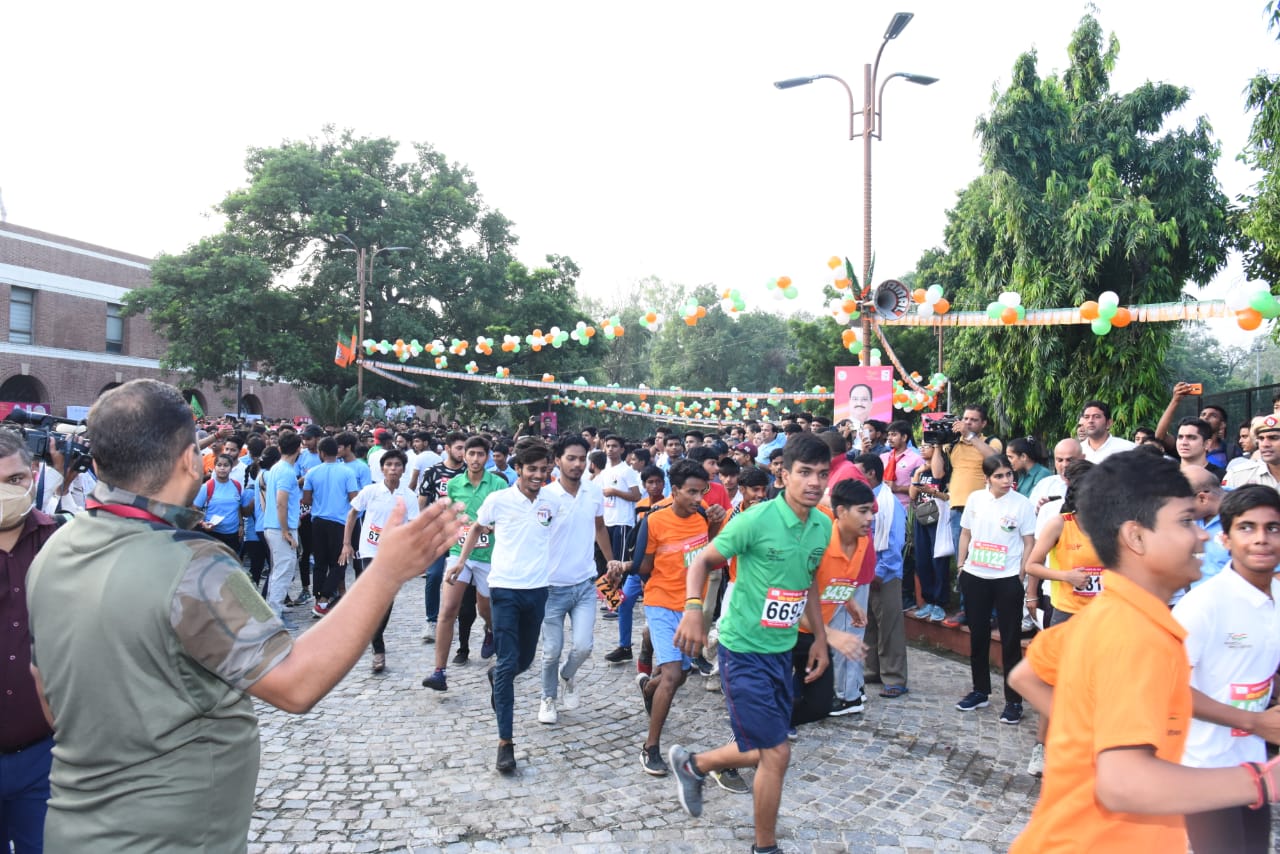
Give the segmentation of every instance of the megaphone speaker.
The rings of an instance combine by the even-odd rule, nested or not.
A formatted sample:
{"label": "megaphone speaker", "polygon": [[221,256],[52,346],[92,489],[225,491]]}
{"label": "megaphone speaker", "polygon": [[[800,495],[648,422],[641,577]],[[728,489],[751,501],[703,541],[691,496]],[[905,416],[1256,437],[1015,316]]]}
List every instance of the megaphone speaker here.
{"label": "megaphone speaker", "polygon": [[906,315],[911,301],[910,292],[905,284],[897,280],[890,279],[882,283],[875,289],[872,300],[876,316],[881,319],[896,320]]}

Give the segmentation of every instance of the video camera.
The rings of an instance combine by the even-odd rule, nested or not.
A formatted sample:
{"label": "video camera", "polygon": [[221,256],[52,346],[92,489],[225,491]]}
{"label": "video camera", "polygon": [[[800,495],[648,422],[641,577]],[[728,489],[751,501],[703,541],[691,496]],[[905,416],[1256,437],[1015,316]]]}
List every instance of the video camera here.
{"label": "video camera", "polygon": [[62,473],[64,477],[69,473],[79,474],[88,470],[93,460],[89,445],[75,438],[84,432],[83,422],[41,414],[31,413],[21,408],[14,408],[3,420],[5,427],[11,426],[22,433],[28,449],[34,458],[38,458],[51,465],[53,461],[52,451],[60,453],[64,460]]}
{"label": "video camera", "polygon": [[955,430],[955,424],[959,421],[959,417],[954,415],[948,415],[931,421],[931,429],[923,430],[923,442],[939,446],[954,444],[960,440],[961,434]]}

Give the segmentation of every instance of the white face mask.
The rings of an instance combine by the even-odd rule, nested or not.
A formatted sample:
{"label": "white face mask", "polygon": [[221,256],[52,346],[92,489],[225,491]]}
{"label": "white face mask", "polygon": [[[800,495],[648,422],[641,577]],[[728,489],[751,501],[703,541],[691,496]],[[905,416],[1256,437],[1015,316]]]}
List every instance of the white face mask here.
{"label": "white face mask", "polygon": [[33,508],[34,504],[34,490],[35,484],[32,480],[25,488],[16,484],[0,483],[0,530],[8,530],[20,525]]}

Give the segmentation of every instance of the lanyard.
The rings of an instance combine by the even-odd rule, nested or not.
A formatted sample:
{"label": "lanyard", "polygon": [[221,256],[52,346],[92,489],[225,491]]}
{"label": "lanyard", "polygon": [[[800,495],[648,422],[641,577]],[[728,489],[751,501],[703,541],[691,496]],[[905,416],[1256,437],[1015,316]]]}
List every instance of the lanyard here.
{"label": "lanyard", "polygon": [[161,517],[136,507],[120,504],[104,504],[89,498],[86,502],[86,510],[101,510],[120,517],[156,522],[173,527],[170,523]]}

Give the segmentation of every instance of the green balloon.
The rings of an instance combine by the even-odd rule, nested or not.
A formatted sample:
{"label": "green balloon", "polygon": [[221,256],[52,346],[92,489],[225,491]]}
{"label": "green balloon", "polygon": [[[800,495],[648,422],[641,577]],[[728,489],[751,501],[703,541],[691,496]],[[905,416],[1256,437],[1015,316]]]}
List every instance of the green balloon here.
{"label": "green balloon", "polygon": [[994,320],[1000,320],[1004,308],[1003,304],[996,302],[990,302],[986,311],[987,317]]}
{"label": "green balloon", "polygon": [[863,347],[862,342],[856,339],[848,345],[849,352],[856,355],[860,353]]}
{"label": "green balloon", "polygon": [[1021,305],[1015,307],[1018,321],[1025,320],[1026,311],[1025,307]]}
{"label": "green balloon", "polygon": [[1104,336],[1110,332],[1112,327],[1111,321],[1100,316],[1091,322],[1091,328],[1094,333],[1099,336]]}
{"label": "green balloon", "polygon": [[1117,314],[1118,307],[1109,304],[1105,305],[1100,304],[1098,310],[1099,318],[1109,321]]}
{"label": "green balloon", "polygon": [[1280,303],[1273,296],[1265,308],[1259,310],[1260,314],[1266,319],[1273,319],[1280,316]]}
{"label": "green balloon", "polygon": [[1269,291],[1263,291],[1254,295],[1250,301],[1250,307],[1256,310],[1260,313],[1265,313],[1268,309],[1276,300]]}
{"label": "green balloon", "polygon": [[793,287],[784,290],[783,292],[784,296],[788,299],[796,299],[798,296],[798,289]]}

